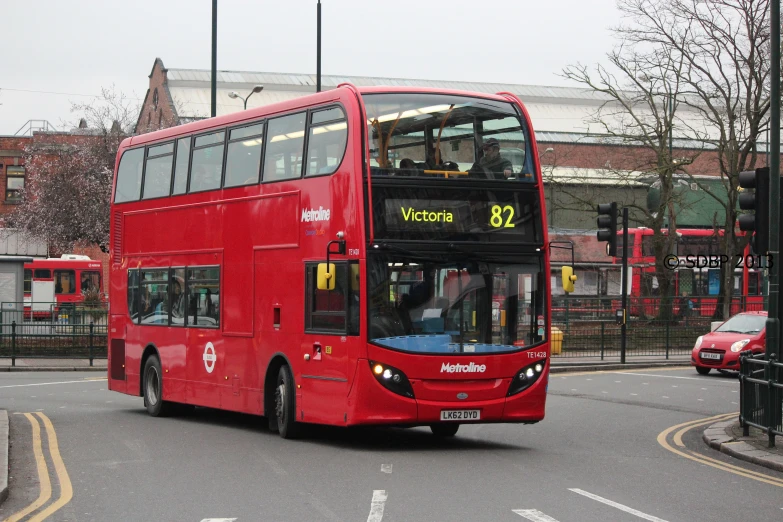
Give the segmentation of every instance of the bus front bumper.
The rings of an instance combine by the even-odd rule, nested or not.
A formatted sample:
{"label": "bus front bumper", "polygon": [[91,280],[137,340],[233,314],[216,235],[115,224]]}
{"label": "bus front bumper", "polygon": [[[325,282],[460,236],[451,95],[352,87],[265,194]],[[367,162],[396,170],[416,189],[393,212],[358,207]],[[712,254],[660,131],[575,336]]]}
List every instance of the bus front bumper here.
{"label": "bus front bumper", "polygon": [[[348,413],[346,425],[397,425],[408,426],[427,425],[443,421],[441,412],[458,411],[478,412],[478,419],[466,418],[455,422],[466,423],[533,423],[544,419],[548,372],[527,389],[513,396],[484,400],[431,401],[406,397],[392,392],[381,385],[370,372],[368,364],[361,364],[348,397]],[[476,416],[474,412],[468,416]]]}

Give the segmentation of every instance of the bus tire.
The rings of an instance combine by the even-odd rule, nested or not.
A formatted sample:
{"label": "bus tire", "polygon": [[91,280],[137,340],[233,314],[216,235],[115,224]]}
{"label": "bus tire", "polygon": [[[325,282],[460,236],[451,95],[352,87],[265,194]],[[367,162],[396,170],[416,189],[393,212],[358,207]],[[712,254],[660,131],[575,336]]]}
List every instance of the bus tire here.
{"label": "bus tire", "polygon": [[433,434],[437,437],[451,437],[455,436],[458,430],[460,425],[456,423],[442,423],[438,424],[433,424],[429,426]]}
{"label": "bus tire", "polygon": [[282,438],[287,439],[295,438],[300,434],[301,426],[296,420],[295,391],[294,380],[290,368],[286,365],[282,365],[279,370],[275,390],[275,412],[276,422],[279,434]]}
{"label": "bus tire", "polygon": [[144,383],[143,387],[144,393],[144,404],[149,414],[154,417],[164,417],[171,414],[174,405],[168,401],[162,400],[162,393],[163,387],[161,365],[157,355],[151,355],[145,362],[143,374]]}
{"label": "bus tire", "polygon": [[707,367],[696,366],[696,370],[698,374],[702,375],[706,375],[710,373],[711,368]]}

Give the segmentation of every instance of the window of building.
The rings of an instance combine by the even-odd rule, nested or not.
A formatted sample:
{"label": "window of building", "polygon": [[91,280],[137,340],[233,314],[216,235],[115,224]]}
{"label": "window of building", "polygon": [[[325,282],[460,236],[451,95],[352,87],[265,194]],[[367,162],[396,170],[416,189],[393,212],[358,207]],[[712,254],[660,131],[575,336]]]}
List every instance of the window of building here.
{"label": "window of building", "polygon": [[226,164],[226,170],[224,187],[231,187],[258,183],[261,161],[264,124],[260,123],[253,125],[230,130]]}
{"label": "window of building", "polygon": [[74,294],[76,290],[75,273],[73,270],[54,270],[55,290],[55,294]]}
{"label": "window of building", "polygon": [[157,111],[159,98],[158,95],[158,90],[159,89],[155,88],[153,96],[153,109]]}
{"label": "window of building", "polygon": [[25,186],[25,168],[18,166],[8,166],[6,170],[6,195],[5,199],[6,203],[19,203],[22,199],[22,192]]}
{"label": "window of building", "polygon": [[307,332],[327,332],[354,335],[358,335],[359,323],[359,276],[358,263],[334,263],[336,272],[335,277],[335,288],[331,290],[318,290],[317,285],[317,263],[307,263],[306,268],[306,290],[305,327]]}
{"label": "window of building", "polygon": [[131,201],[137,201],[140,196],[144,155],[144,148],[125,151],[122,156],[118,170],[115,192],[115,203]]}
{"label": "window of building", "polygon": [[187,137],[177,140],[176,151],[176,157],[174,179],[174,183],[172,193],[174,195],[186,193],[187,185],[188,169],[190,157],[190,148],[191,138]]}
{"label": "window of building", "polygon": [[143,199],[147,199],[168,196],[170,190],[173,160],[174,146],[174,142],[166,144],[147,148],[147,157],[144,175]]}
{"label": "window of building", "polygon": [[305,175],[330,174],[336,171],[343,157],[347,140],[347,124],[344,113],[341,108],[337,107],[312,113],[311,118],[311,126],[309,131],[308,148],[308,161]]}
{"label": "window of building", "polygon": [[191,326],[206,327],[219,327],[219,267],[196,267],[187,269],[187,281],[186,290],[188,298],[187,324]]}
{"label": "window of building", "polygon": [[190,184],[189,192],[196,192],[220,188],[223,163],[224,143],[225,132],[221,131],[196,137],[192,157]]}
{"label": "window of building", "polygon": [[264,163],[263,181],[275,181],[300,177],[302,172],[302,164],[304,144],[305,122],[306,113],[302,112],[269,120],[267,135],[268,141]]}

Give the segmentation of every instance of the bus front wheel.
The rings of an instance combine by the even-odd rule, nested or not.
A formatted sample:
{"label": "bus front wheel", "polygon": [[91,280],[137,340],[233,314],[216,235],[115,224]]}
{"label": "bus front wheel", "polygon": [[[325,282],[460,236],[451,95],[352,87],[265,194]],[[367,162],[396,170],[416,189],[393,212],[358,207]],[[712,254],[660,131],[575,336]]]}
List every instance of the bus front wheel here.
{"label": "bus front wheel", "polygon": [[143,373],[144,379],[144,404],[149,414],[154,417],[162,417],[167,416],[171,413],[173,405],[169,402],[162,399],[162,374],[160,361],[156,355],[152,355],[146,360]]}
{"label": "bus front wheel", "polygon": [[296,422],[295,395],[295,389],[293,379],[290,368],[283,364],[278,373],[277,384],[275,390],[275,414],[277,422],[278,431],[281,437],[287,439],[295,438],[299,435],[301,426]]}
{"label": "bus front wheel", "polygon": [[439,424],[434,424],[430,426],[430,428],[433,434],[438,437],[453,437],[457,432],[459,428],[460,424],[443,423]]}

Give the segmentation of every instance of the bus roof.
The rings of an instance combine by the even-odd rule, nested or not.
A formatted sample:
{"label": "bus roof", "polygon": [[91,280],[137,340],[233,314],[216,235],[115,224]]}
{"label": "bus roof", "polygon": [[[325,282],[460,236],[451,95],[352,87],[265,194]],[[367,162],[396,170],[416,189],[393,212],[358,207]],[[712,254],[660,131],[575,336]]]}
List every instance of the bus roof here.
{"label": "bus roof", "polygon": [[416,93],[467,96],[493,100],[509,103],[508,99],[499,95],[439,88],[386,86],[358,87],[346,83],[341,85],[337,88],[329,90],[242,111],[219,116],[147,133],[125,139],[120,145],[120,149],[158,141],[164,141],[180,135],[197,133],[218,127],[232,125],[246,121],[254,120],[297,109],[339,101],[343,97],[350,96],[353,89],[360,94],[405,93]]}

